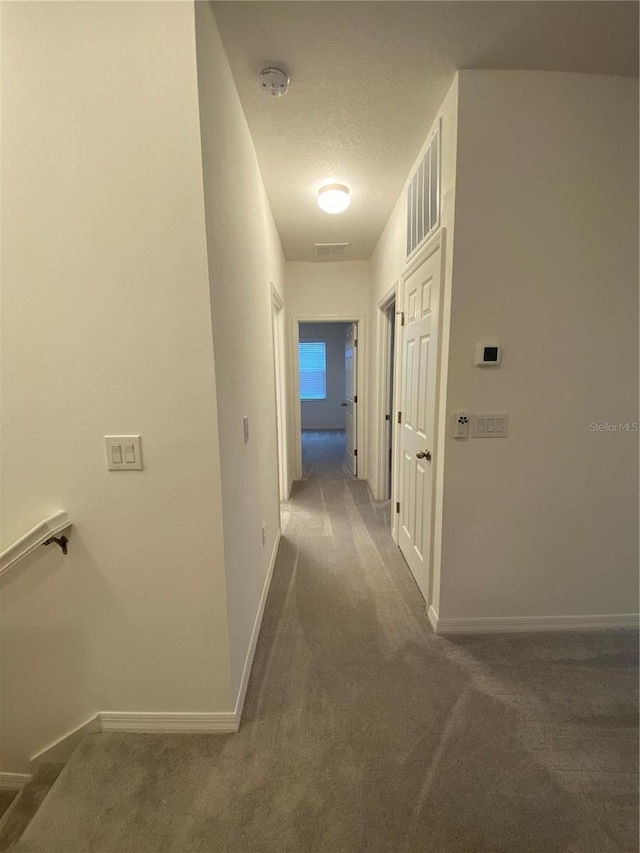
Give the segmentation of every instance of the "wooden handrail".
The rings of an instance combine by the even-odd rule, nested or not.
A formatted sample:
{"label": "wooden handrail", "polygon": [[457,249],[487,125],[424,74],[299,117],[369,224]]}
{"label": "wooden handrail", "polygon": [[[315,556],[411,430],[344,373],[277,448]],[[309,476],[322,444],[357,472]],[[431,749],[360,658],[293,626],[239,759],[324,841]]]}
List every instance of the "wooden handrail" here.
{"label": "wooden handrail", "polygon": [[40,523],[14,543],[0,553],[0,576],[10,568],[34,551],[37,547],[54,542],[60,546],[66,555],[67,536],[58,537],[57,534],[71,527],[72,523],[68,517],[66,512],[61,510]]}

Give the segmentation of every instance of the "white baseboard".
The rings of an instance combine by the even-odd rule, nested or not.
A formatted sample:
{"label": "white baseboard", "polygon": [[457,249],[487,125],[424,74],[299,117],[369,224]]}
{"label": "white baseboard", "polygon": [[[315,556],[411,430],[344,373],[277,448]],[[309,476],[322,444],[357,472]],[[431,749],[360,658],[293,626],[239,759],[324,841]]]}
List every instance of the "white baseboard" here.
{"label": "white baseboard", "polygon": [[102,712],[98,715],[100,724],[100,732],[154,733],[189,733],[193,732],[206,733],[230,733],[238,730],[238,722],[234,712],[210,712]]}
{"label": "white baseboard", "polygon": [[85,735],[100,731],[100,724],[99,715],[96,715],[74,729],[70,731],[42,750],[32,756],[30,760],[30,768],[35,771],[40,764],[45,763],[66,763],[77,746]]}
{"label": "white baseboard", "polygon": [[19,790],[30,781],[32,777],[28,774],[5,772],[0,772],[0,790]]}
{"label": "white baseboard", "polygon": [[515,633],[557,631],[582,631],[639,628],[639,614],[609,614],[566,616],[528,617],[468,618],[440,619],[431,605],[428,610],[428,617],[435,633],[440,635],[449,634],[502,633],[511,632]]}
{"label": "white baseboard", "polygon": [[281,539],[281,532],[278,530],[273,549],[258,608],[246,657],[235,707],[235,716],[239,727],[241,720],[247,689],[263,616],[274,570]]}

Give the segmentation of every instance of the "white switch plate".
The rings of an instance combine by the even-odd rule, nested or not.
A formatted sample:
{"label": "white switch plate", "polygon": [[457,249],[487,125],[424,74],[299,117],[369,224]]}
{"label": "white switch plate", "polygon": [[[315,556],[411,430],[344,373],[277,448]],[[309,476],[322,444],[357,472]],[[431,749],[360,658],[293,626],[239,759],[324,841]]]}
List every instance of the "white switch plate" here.
{"label": "white switch plate", "polygon": [[132,436],[104,436],[107,470],[143,470],[141,455],[141,435],[134,435]]}
{"label": "white switch plate", "polygon": [[467,412],[455,412],[454,433],[454,438],[459,439],[467,439],[469,436],[469,431],[472,415]]}
{"label": "white switch plate", "polygon": [[472,427],[472,438],[496,438],[508,436],[508,431],[509,415],[506,413],[489,413],[487,414],[475,414],[473,418]]}

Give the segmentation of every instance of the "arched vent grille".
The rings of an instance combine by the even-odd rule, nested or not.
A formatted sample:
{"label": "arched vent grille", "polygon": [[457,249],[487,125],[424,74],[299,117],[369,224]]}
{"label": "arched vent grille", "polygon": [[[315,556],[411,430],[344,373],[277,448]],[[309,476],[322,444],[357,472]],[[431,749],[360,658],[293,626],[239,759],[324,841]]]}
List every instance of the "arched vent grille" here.
{"label": "arched vent grille", "polygon": [[410,181],[407,192],[407,257],[413,254],[423,242],[440,224],[440,128],[437,128],[433,135],[424,157]]}

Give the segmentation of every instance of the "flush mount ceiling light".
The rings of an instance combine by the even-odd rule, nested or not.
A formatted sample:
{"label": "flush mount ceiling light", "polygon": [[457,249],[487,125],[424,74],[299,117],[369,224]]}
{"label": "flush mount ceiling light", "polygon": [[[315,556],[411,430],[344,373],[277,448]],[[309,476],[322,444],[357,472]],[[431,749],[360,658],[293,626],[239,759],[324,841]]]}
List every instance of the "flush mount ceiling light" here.
{"label": "flush mount ceiling light", "polygon": [[346,210],[350,203],[349,188],[342,184],[328,184],[320,188],[318,195],[318,204],[323,211],[332,214],[338,214]]}

